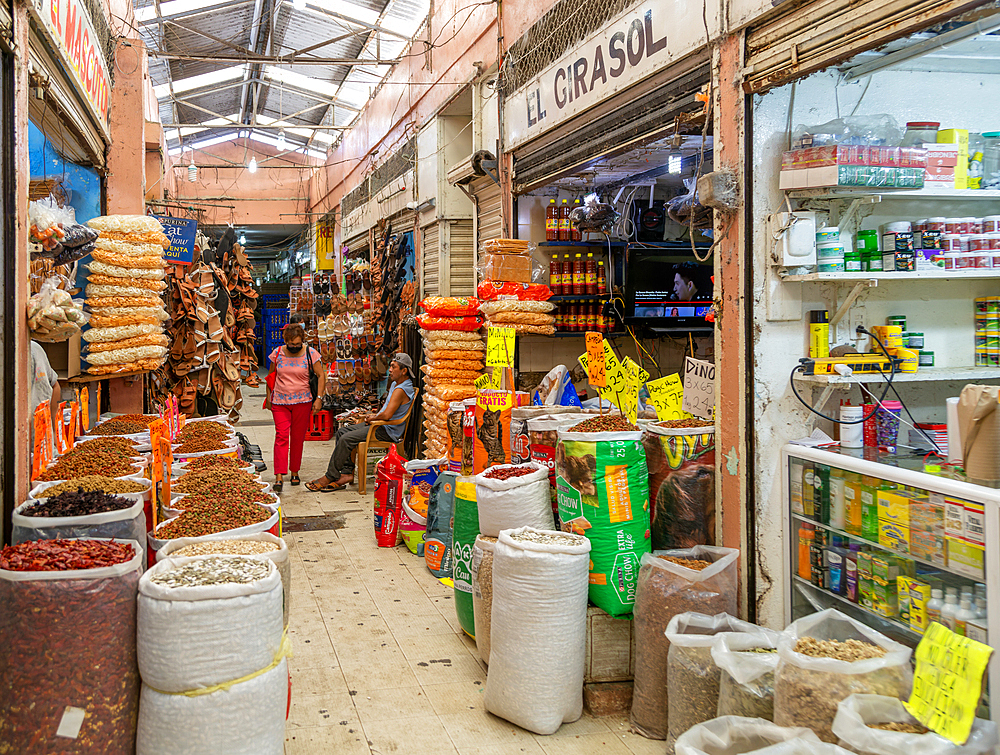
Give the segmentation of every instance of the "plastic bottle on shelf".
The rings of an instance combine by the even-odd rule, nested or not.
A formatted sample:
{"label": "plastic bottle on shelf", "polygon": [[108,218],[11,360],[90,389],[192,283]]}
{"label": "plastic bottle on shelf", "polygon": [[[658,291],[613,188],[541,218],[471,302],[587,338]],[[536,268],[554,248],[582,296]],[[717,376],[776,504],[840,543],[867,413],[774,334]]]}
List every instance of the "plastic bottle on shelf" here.
{"label": "plastic bottle on shelf", "polygon": [[553,324],[557,332],[563,331],[564,307],[557,305],[555,310],[553,312],[554,322]]}
{"label": "plastic bottle on shelf", "polygon": [[595,323],[595,332],[602,333],[606,332],[606,327],[602,304],[598,303],[596,306]]}
{"label": "plastic bottle on shelf", "polygon": [[945,596],[945,601],[941,609],[940,622],[949,629],[955,631],[955,616],[960,607],[958,601],[956,588],[948,587]]}
{"label": "plastic bottle on shelf", "polygon": [[597,264],[597,294],[603,294],[607,292],[607,285],[605,264],[603,260],[599,260]]}
{"label": "plastic bottle on shelf", "polygon": [[814,530],[813,526],[806,523],[801,523],[798,532],[799,543],[798,554],[798,562],[797,566],[798,576],[805,580],[809,580],[811,575],[811,567],[809,558],[811,545],[814,537]]}
{"label": "plastic bottle on shelf", "polygon": [[846,505],[845,490],[846,482],[845,473],[842,469],[832,468],[830,474],[830,514],[829,523],[831,527],[840,530],[846,530]]}
{"label": "plastic bottle on shelf", "polygon": [[557,254],[552,254],[549,267],[549,286],[553,293],[557,294],[561,293],[561,269]]}
{"label": "plastic bottle on shelf", "polygon": [[546,241],[559,241],[559,211],[555,199],[551,199],[546,209]]}
{"label": "plastic bottle on shelf", "polygon": [[564,330],[568,332],[573,332],[577,330],[577,325],[578,307],[574,303],[564,304],[565,314],[563,322],[564,324]]}
{"label": "plastic bottle on shelf", "polygon": [[568,252],[561,263],[561,289],[562,295],[568,295],[572,293],[572,260],[571,256]]}
{"label": "plastic bottle on shelf", "polygon": [[985,597],[977,597],[975,600],[975,605],[977,617],[984,620],[987,619],[988,615],[987,606]]}
{"label": "plastic bottle on shelf", "polygon": [[925,608],[927,616],[927,621],[928,625],[933,621],[941,622],[941,613],[944,603],[943,597],[943,592],[941,588],[932,588],[931,593],[931,598],[926,604]]}
{"label": "plastic bottle on shelf", "polygon": [[588,253],[585,262],[585,289],[584,293],[590,295],[595,295],[598,293],[597,286],[597,264],[592,253]]}
{"label": "plastic bottle on shelf", "polygon": [[583,295],[585,292],[585,263],[581,253],[576,253],[572,265],[572,294],[577,295]]}
{"label": "plastic bottle on shelf", "polygon": [[961,636],[966,636],[966,623],[970,620],[977,618],[977,613],[973,610],[971,601],[968,597],[964,597],[960,602],[958,611],[955,613],[954,620],[955,625],[952,631]]}
{"label": "plastic bottle on shelf", "polygon": [[[583,239],[582,231],[576,227],[570,223],[571,236],[571,240],[576,241],[582,241]],[[581,205],[581,200],[577,198],[574,202],[574,209],[578,209]]]}
{"label": "plastic bottle on shelf", "polygon": [[571,226],[569,218],[570,210],[567,199],[563,199],[559,208],[558,225],[558,241],[571,241]]}

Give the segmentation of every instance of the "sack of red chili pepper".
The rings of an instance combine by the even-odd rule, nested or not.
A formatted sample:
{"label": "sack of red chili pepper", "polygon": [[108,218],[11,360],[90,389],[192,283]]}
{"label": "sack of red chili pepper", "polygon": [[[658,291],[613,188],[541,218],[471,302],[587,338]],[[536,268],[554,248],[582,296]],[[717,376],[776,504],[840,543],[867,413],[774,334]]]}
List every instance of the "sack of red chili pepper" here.
{"label": "sack of red chili pepper", "polygon": [[143,493],[115,495],[101,493],[67,492],[41,501],[30,500],[15,509],[12,516],[12,541],[15,545],[19,542],[63,538],[112,538],[120,540],[132,540],[141,544],[145,543],[146,533]]}
{"label": "sack of red chili pepper", "polygon": [[501,530],[528,527],[545,530],[555,529],[549,491],[549,469],[541,463],[529,462],[525,464],[494,466],[474,478],[476,489],[479,518],[479,533],[492,537],[498,537]]}
{"label": "sack of red chili pepper", "polygon": [[130,753],[134,751],[139,689],[135,639],[137,586],[142,565],[139,544],[133,541],[71,540],[23,542],[0,550],[0,634],[4,639],[4,652],[0,653],[0,743],[9,753],[86,752],[103,753]]}

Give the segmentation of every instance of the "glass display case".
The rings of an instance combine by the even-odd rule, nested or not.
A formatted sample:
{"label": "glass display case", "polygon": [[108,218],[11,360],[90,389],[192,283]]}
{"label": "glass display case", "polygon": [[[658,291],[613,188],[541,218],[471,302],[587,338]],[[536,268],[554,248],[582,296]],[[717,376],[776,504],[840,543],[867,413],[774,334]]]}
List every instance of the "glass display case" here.
{"label": "glass display case", "polygon": [[[936,620],[959,633],[987,643],[1000,636],[1000,566],[996,544],[1000,531],[1000,490],[924,473],[922,457],[878,453],[876,449],[819,449],[789,444],[782,449],[783,489],[788,585],[784,595],[786,623],[831,606],[914,648],[931,621]],[[1000,664],[993,662],[989,671],[991,689],[1000,689]]]}

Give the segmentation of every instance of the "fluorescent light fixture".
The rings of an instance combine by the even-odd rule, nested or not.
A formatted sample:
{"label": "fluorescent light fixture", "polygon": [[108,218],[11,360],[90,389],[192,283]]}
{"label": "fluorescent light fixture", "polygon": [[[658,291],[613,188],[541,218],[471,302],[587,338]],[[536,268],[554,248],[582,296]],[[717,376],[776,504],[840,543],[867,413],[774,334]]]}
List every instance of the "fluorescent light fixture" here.
{"label": "fluorescent light fixture", "polygon": [[682,155],[678,154],[671,154],[668,158],[668,172],[671,174],[680,174],[682,171]]}
{"label": "fluorescent light fixture", "polygon": [[256,173],[257,169],[257,162],[255,157],[251,157],[247,167],[250,173]]}
{"label": "fluorescent light fixture", "polygon": [[277,138],[277,145],[279,149],[284,149],[287,145],[284,129],[279,130]]}
{"label": "fluorescent light fixture", "polygon": [[[173,92],[177,94],[225,82],[242,78],[246,71],[246,66],[241,64],[173,81]],[[171,89],[169,84],[162,84],[154,87],[154,93],[157,98],[161,99],[169,95]]]}

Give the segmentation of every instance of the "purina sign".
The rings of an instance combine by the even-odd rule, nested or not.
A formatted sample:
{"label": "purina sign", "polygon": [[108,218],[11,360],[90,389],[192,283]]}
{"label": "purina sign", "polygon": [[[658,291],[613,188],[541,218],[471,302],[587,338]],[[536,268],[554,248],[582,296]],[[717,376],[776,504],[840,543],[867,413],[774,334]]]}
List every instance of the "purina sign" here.
{"label": "purina sign", "polygon": [[547,68],[537,77],[504,101],[504,123],[506,147],[515,147],[541,134],[610,97],[705,44],[705,34],[700,5],[679,0],[665,2],[645,2],[621,14],[600,31],[570,50],[557,62]]}

